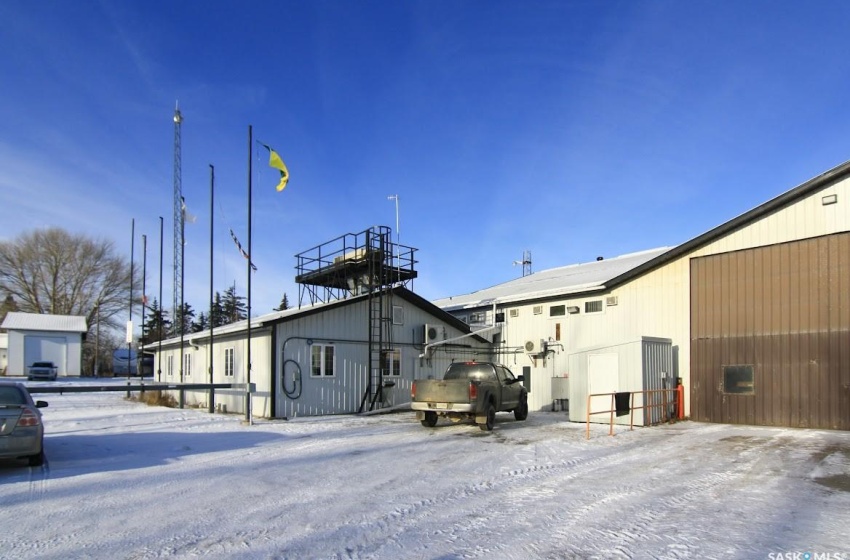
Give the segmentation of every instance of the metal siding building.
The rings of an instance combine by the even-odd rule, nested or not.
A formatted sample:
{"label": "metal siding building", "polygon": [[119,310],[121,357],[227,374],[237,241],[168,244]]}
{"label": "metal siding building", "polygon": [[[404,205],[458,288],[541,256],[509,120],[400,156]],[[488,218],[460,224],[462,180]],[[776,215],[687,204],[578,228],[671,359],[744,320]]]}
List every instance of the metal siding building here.
{"label": "metal siding building", "polygon": [[62,376],[80,376],[82,366],[82,337],[87,331],[86,317],[13,312],[9,312],[3,322],[2,327],[8,330],[8,358],[7,375],[18,376],[26,376],[29,365],[36,361],[52,361],[57,367],[57,375]]}
{"label": "metal siding building", "polygon": [[[252,319],[252,383],[256,384],[252,405],[255,417],[280,417],[356,413],[360,408],[369,378],[368,363],[369,300],[365,295],[273,313]],[[439,326],[440,338],[448,339],[471,334],[467,326],[415,294],[403,288],[395,288],[387,303],[394,308],[391,348],[399,351],[399,361],[393,361],[383,380],[392,382],[378,408],[408,403],[411,382],[417,378],[440,377],[453,360],[475,358],[490,359],[490,343],[479,336],[468,336],[452,344],[438,347],[429,358],[420,357],[425,346],[424,329],[426,324]],[[246,383],[246,321],[213,330],[213,381],[217,383]],[[189,383],[209,382],[209,331],[184,336],[184,355],[190,356],[191,372],[182,381]],[[162,356],[156,360],[163,382],[179,383],[179,338],[163,341]],[[240,390],[216,390],[216,403],[230,412],[244,412],[245,392]],[[314,375],[314,349],[332,348],[332,375]],[[206,407],[206,392],[187,392],[187,404]],[[233,355],[233,375],[227,375],[226,357]],[[151,344],[145,350],[156,352],[159,345]],[[168,361],[173,364],[169,374]]]}
{"label": "metal siding building", "polygon": [[[703,421],[850,429],[850,328],[847,233],[850,229],[850,162],[843,164],[675,248],[661,252],[629,268],[578,287],[565,280],[559,288],[536,294],[533,287],[537,274],[469,295],[434,302],[459,317],[492,308],[506,312],[500,355],[533,373],[532,410],[549,406],[545,376],[571,375],[562,353],[593,346],[615,345],[646,336],[672,339],[672,375],[684,379],[686,412]],[[724,365],[753,365],[755,395],[730,394],[724,390]],[[545,358],[525,355],[521,349],[525,340],[548,339],[551,351]],[[549,318],[546,311],[560,305],[577,307],[580,312]],[[602,300],[602,311],[586,314],[585,303]]]}

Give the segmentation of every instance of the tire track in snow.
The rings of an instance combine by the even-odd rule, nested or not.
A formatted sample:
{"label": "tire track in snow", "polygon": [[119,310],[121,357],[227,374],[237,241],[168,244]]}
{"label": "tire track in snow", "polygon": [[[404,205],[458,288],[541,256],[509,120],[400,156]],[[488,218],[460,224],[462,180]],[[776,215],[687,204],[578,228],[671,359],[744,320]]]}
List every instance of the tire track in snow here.
{"label": "tire track in snow", "polygon": [[[411,557],[433,556],[446,553],[441,545],[459,542],[468,532],[474,534],[481,529],[501,525],[493,522],[493,517],[504,517],[510,521],[516,517],[517,509],[505,505],[501,489],[507,486],[515,486],[522,490],[520,501],[528,501],[533,498],[535,485],[554,479],[559,483],[566,483],[583,476],[601,466],[612,466],[622,461],[622,451],[640,445],[635,443],[605,448],[595,456],[564,460],[556,463],[538,464],[512,469],[493,478],[451,489],[431,498],[427,498],[402,507],[398,507],[378,519],[360,526],[362,536],[356,540],[365,541],[345,550],[349,558],[387,557],[400,554]],[[413,549],[386,550],[397,543],[397,536],[408,531],[423,531],[418,523],[436,509],[441,511],[440,518],[446,519],[445,510],[457,509],[458,521],[445,523],[448,528],[435,530],[425,538],[419,539],[423,544]],[[486,545],[478,545],[475,550],[467,550],[460,557],[472,557],[488,555],[505,550],[505,545],[492,540]]]}

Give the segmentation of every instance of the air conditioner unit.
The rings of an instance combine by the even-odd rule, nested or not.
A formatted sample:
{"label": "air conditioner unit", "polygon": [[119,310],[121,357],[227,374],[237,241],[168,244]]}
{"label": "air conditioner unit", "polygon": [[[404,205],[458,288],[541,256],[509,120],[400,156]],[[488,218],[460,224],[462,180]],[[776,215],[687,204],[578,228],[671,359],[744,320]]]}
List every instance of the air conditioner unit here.
{"label": "air conditioner unit", "polygon": [[547,344],[545,340],[539,338],[539,341],[527,340],[524,345],[524,349],[526,353],[531,354],[539,354],[545,352]]}
{"label": "air conditioner unit", "polygon": [[423,341],[427,344],[435,342],[439,340],[439,336],[442,330],[441,326],[429,324],[423,324]]}
{"label": "air conditioner unit", "polygon": [[606,306],[614,306],[618,305],[618,296],[608,296],[606,299]]}

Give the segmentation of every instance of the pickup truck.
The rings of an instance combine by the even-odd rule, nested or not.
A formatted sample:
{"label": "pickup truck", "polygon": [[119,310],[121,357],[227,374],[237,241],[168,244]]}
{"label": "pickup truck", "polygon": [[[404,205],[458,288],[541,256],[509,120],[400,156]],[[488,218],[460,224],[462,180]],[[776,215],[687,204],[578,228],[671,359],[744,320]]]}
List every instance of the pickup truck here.
{"label": "pickup truck", "polygon": [[38,379],[51,380],[56,380],[58,368],[51,362],[46,361],[42,362],[34,362],[28,369],[27,377],[30,381]]}
{"label": "pickup truck", "polygon": [[451,421],[472,420],[484,431],[493,430],[496,411],[513,411],[516,420],[525,420],[528,414],[527,391],[522,383],[523,376],[516,377],[506,366],[488,362],[457,362],[450,365],[446,371],[442,380],[415,380],[411,389],[411,407],[424,427],[434,427],[439,416],[448,417]]}

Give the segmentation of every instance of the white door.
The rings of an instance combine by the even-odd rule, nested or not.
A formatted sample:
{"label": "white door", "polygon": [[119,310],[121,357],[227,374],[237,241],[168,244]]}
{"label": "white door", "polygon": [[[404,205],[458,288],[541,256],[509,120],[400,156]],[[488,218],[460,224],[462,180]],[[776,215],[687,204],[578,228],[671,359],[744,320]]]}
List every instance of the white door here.
{"label": "white door", "polygon": [[[605,353],[603,354],[592,354],[588,356],[588,388],[589,394],[605,394],[619,392],[619,357],[617,353]],[[591,411],[611,409],[611,396],[606,397],[592,397],[591,402]],[[596,417],[597,422],[601,420],[601,415]]]}

